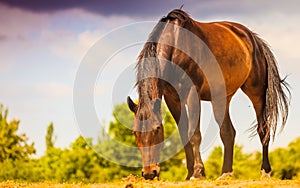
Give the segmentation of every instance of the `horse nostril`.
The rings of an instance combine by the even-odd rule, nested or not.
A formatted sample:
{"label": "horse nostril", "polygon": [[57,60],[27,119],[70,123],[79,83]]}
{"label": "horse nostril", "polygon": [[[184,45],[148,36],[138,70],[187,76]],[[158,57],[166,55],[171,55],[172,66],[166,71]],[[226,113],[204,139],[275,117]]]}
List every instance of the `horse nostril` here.
{"label": "horse nostril", "polygon": [[154,178],[159,176],[158,172],[159,173],[157,170],[150,170],[152,171],[147,172],[149,171],[144,172],[143,170],[142,173],[142,177],[143,177],[147,180],[153,180]]}
{"label": "horse nostril", "polygon": [[158,171],[154,170],[153,171],[154,176],[157,176],[157,172]]}
{"label": "horse nostril", "polygon": [[154,174],[144,174],[144,176],[143,177],[147,180],[153,180],[155,176]]}

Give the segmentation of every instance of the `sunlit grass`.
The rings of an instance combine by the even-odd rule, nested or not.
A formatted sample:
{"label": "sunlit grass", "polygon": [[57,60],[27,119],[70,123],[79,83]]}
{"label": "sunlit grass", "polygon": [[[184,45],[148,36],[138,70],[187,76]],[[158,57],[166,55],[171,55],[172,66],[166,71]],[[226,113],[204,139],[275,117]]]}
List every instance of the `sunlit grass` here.
{"label": "sunlit grass", "polygon": [[172,188],[203,187],[207,188],[212,187],[244,187],[248,188],[261,187],[300,187],[300,180],[210,180],[188,181],[179,181],[151,180],[145,180],[141,178],[131,175],[117,182],[111,183],[88,184],[78,183],[74,184],[70,183],[60,183],[62,184],[52,182],[32,183],[19,183],[11,181],[4,182],[0,183],[0,187],[15,188],[31,188],[46,187],[71,188],[75,187],[84,188],[92,188],[103,187],[107,188],[114,187],[130,188],[149,187],[164,187]]}

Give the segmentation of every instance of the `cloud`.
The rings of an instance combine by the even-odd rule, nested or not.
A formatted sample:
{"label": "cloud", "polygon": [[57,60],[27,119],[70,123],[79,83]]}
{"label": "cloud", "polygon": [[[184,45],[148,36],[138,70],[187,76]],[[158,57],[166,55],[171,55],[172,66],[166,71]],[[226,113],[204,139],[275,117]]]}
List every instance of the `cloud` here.
{"label": "cloud", "polygon": [[[13,64],[15,64],[18,57],[16,54],[20,55],[20,52],[25,53],[29,50],[33,48],[33,45],[36,41],[36,37],[38,36],[38,32],[46,28],[50,25],[49,19],[49,15],[43,14],[37,15],[37,14],[19,9],[12,9],[4,5],[0,4],[0,38],[0,67],[13,67]],[[35,38],[35,40],[31,39]]]}
{"label": "cloud", "polygon": [[[117,28],[126,23],[130,23],[134,22],[134,20],[126,17],[112,16],[104,18],[103,16],[98,16],[92,24],[96,27],[92,28],[87,28],[86,30],[79,32],[63,33],[66,31],[56,32],[49,32],[45,31],[42,36],[43,40],[49,41],[49,47],[52,52],[56,55],[60,57],[66,58],[74,62],[79,63],[86,54],[91,47],[103,36],[108,33],[113,29]],[[61,38],[60,35],[64,35]],[[84,14],[86,13],[81,13]],[[102,23],[100,24],[97,23]]]}
{"label": "cloud", "polygon": [[72,87],[71,87],[68,85],[66,85],[59,83],[52,82],[52,83],[43,84],[36,86],[36,91],[43,96],[54,97],[71,97],[72,95]]}
{"label": "cloud", "polygon": [[56,36],[60,34],[58,33],[44,33],[44,37],[54,38],[54,41],[50,42],[49,44],[49,48],[53,54],[57,56],[65,59],[70,60],[73,62],[79,63],[82,58],[87,51],[97,39],[97,35],[99,37],[96,32],[86,31],[85,32],[78,34],[73,33],[64,38],[64,40],[61,40]]}
{"label": "cloud", "polygon": [[2,39],[9,40],[14,40],[18,41],[26,39],[27,37],[35,31],[46,27],[49,26],[49,15],[45,14],[39,14],[39,16],[38,16],[34,13],[26,11],[24,11],[20,9],[12,9],[4,5],[0,4],[0,13],[1,11],[0,20],[0,35]]}
{"label": "cloud", "polygon": [[[117,5],[126,1],[74,1],[70,0],[56,1],[43,1],[46,3],[40,3],[36,0],[27,2],[16,0],[0,0],[0,48],[1,52],[0,57],[5,60],[0,62],[0,67],[12,67],[7,65],[16,60],[14,56],[19,51],[25,53],[29,50],[49,48],[48,50],[59,57],[65,58],[73,62],[79,62],[91,46],[105,33],[126,23],[131,23],[140,19],[132,18],[129,16],[147,16],[151,15],[157,19],[162,15],[155,15],[159,9],[164,16],[171,9],[176,7],[174,2],[168,4],[157,0],[143,2],[131,0],[125,2],[128,3],[121,8]],[[298,54],[299,48],[293,45],[293,41],[299,41],[298,29],[298,25],[293,23],[299,22],[299,14],[295,14],[295,1],[289,1],[289,3],[260,1],[256,0],[253,2],[232,0],[230,1],[197,1],[191,0],[184,5],[184,9],[190,12],[191,16],[197,20],[227,19],[229,14],[233,20],[242,20],[244,24],[251,26],[251,29],[259,30],[259,34],[263,33],[263,38],[270,38],[271,44],[280,56],[279,58],[290,59],[289,61],[299,59]],[[147,13],[150,8],[149,2],[157,7],[153,9],[153,14]],[[156,6],[158,1],[162,3],[161,6]],[[130,11],[133,7],[136,11]],[[55,11],[55,14],[48,14]]]}
{"label": "cloud", "polygon": [[[30,52],[34,53],[38,56],[41,50],[48,55],[53,55],[65,62],[79,63],[90,47],[106,33],[115,28],[125,24],[132,23],[134,19],[124,16],[109,16],[105,17],[101,15],[96,14],[77,8],[70,9],[63,11],[59,11],[54,14],[34,12],[18,8],[12,8],[6,5],[0,4],[0,57],[2,60],[0,63],[1,70],[11,68],[17,64],[21,64],[26,59],[21,56],[25,56],[31,59],[35,56],[29,57]],[[14,55],[18,53],[18,57]]]}
{"label": "cloud", "polygon": [[[41,63],[50,59],[49,56],[56,56],[62,62],[68,61],[77,62],[82,58],[88,48],[95,42],[96,38],[101,36],[107,28],[112,28],[117,26],[116,24],[127,20],[127,18],[119,18],[109,17],[105,18],[102,16],[96,15],[80,9],[72,9],[51,14],[32,12],[16,8],[11,8],[0,3],[0,60],[0,71],[12,70],[13,68],[29,62],[30,65],[36,63],[39,57],[40,58],[44,52],[44,58],[38,60]],[[114,20],[119,20],[115,24]]]}
{"label": "cloud", "polygon": [[250,15],[257,16],[257,14],[261,14],[265,15],[272,12],[284,12],[290,14],[294,13],[298,14],[298,6],[296,6],[300,3],[296,0],[291,0],[287,3],[279,0],[275,0],[271,2],[267,0],[254,0],[250,1],[246,0],[234,0],[224,1],[220,0],[204,1],[199,2],[199,1],[194,0],[191,2],[187,3],[185,7],[187,11],[190,11],[194,16],[205,17],[209,17],[223,15]]}
{"label": "cloud", "polygon": [[3,41],[5,41],[7,38],[8,37],[3,34],[1,34],[0,37],[0,42]]}
{"label": "cloud", "polygon": [[251,26],[249,27],[261,36],[260,37],[267,41],[275,55],[278,61],[278,65],[283,76],[287,74],[293,74],[300,75],[300,71],[299,67],[300,57],[299,50],[300,52],[300,46],[296,45],[300,43],[300,34],[299,36],[300,24],[294,24],[300,22],[300,14],[296,15],[285,14],[278,12],[276,13],[268,14],[264,15],[264,19],[257,21],[254,19],[244,19],[244,22]]}

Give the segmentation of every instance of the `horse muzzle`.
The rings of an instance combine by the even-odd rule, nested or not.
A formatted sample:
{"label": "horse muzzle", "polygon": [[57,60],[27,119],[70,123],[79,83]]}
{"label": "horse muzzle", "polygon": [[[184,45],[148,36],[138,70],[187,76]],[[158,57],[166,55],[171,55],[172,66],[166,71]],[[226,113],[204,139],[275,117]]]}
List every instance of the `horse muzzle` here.
{"label": "horse muzzle", "polygon": [[156,177],[159,178],[160,169],[159,164],[153,164],[153,165],[151,164],[150,166],[144,167],[143,166],[142,175],[146,180],[152,180]]}

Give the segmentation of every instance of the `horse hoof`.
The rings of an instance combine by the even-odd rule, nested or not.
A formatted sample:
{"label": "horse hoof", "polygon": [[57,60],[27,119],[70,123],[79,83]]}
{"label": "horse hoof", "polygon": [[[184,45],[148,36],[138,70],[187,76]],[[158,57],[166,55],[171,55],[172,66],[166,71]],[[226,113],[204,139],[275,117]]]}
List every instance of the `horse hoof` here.
{"label": "horse hoof", "polygon": [[191,176],[189,180],[193,181],[204,180],[206,178],[204,177],[196,177],[192,176],[192,178]]}
{"label": "horse hoof", "polygon": [[191,176],[189,180],[194,181],[192,180],[196,180],[196,179],[193,175],[192,178]]}
{"label": "horse hoof", "polygon": [[266,173],[264,169],[261,170],[262,176],[261,174],[261,179],[271,179],[271,171],[267,173]]}
{"label": "horse hoof", "polygon": [[233,172],[227,172],[229,173],[223,173],[219,178],[218,176],[217,180],[225,180],[232,179],[233,175]]}

